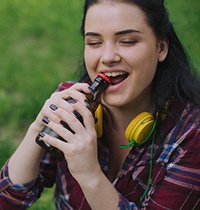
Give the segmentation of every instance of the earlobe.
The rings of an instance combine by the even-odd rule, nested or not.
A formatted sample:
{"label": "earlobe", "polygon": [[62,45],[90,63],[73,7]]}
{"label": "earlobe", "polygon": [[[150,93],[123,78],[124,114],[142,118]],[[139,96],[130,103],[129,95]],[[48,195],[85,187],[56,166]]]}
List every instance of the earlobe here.
{"label": "earlobe", "polygon": [[159,52],[158,61],[160,62],[164,61],[167,56],[168,53],[169,43],[168,39],[163,39],[165,40],[161,40],[159,43]]}

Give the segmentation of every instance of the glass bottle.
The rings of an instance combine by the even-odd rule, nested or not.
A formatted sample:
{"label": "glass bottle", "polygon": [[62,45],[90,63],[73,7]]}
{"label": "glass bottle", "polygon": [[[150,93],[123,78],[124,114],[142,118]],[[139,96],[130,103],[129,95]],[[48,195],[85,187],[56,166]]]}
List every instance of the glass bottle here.
{"label": "glass bottle", "polygon": [[[86,101],[88,109],[94,114],[99,104],[101,95],[106,89],[109,85],[110,83],[110,79],[105,75],[101,73],[99,73],[97,77],[96,77],[94,81],[89,87],[89,88],[91,92],[90,94],[85,94],[86,98]],[[43,141],[39,135],[36,138],[36,143],[38,144],[46,150],[54,155],[57,159],[61,161],[65,159],[64,156],[63,152]],[[66,140],[65,140],[47,126],[45,126],[41,132],[44,133],[51,135],[51,136],[59,139],[66,142]],[[75,110],[74,113],[77,118],[82,123],[83,123],[83,119],[81,115]],[[74,131],[70,128],[68,124],[62,121],[61,120],[61,124],[67,129],[74,133]],[[75,100],[72,98],[70,98],[65,100],[69,103],[75,103]]]}

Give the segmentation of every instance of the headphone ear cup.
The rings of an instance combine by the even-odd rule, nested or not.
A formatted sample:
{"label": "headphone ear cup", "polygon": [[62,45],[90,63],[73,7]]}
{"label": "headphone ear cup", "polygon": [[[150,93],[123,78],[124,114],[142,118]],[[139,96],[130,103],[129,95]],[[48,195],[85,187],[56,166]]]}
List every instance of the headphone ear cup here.
{"label": "headphone ear cup", "polygon": [[128,126],[125,132],[125,136],[128,140],[130,142],[133,140],[138,144],[142,143],[147,137],[151,131],[153,127],[154,123],[154,119],[153,115],[147,112],[142,112],[133,119]]}
{"label": "headphone ear cup", "polygon": [[103,134],[103,108],[101,104],[100,103],[95,112],[95,121],[97,118],[97,122],[95,123],[95,127],[97,134],[97,138],[101,138]]}

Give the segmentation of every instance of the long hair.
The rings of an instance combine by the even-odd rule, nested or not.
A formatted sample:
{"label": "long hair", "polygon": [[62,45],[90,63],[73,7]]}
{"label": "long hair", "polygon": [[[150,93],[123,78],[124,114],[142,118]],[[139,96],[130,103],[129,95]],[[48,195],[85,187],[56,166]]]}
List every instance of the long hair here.
{"label": "long hair", "polygon": [[[168,12],[164,4],[164,0],[99,0],[86,0],[84,7],[84,15],[82,21],[81,32],[84,37],[85,18],[88,10],[92,5],[101,3],[104,1],[109,1],[126,3],[133,4],[139,7],[144,13],[146,17],[147,22],[154,32],[157,39],[160,40],[167,39],[169,42],[169,51],[167,56],[165,60],[158,64],[155,76],[152,83],[152,90],[151,94],[155,105],[155,112],[160,112],[167,100],[175,96],[184,102],[190,102],[196,105],[196,106],[200,106],[200,80],[198,75],[192,68],[188,57],[185,49],[184,48],[175,32],[174,28],[171,22],[170,23]],[[86,78],[87,76],[84,60],[82,66],[84,70]]]}

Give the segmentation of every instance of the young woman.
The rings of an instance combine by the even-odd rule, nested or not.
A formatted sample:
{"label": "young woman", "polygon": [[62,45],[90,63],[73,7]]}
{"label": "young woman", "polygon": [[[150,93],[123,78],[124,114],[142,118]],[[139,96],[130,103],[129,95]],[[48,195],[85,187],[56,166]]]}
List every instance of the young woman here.
{"label": "young woman", "polygon": [[[200,84],[199,79],[191,69],[185,52],[175,33],[162,0],[86,0],[82,25],[82,32],[85,39],[84,62],[84,82],[77,83],[62,91],[55,92],[46,102],[35,120],[30,126],[26,135],[18,148],[2,169],[0,185],[0,203],[2,209],[25,209],[38,199],[44,187],[51,187],[56,183],[55,194],[55,204],[57,209],[105,210],[132,209],[200,209],[200,203],[200,98]],[[97,139],[94,118],[86,105],[84,92],[89,95],[88,85],[100,72],[108,76],[112,83],[102,95],[101,100],[103,111],[100,115],[103,119],[103,136]],[[139,127],[139,131],[134,127],[130,129],[134,134],[139,132],[144,138],[137,144],[138,133],[129,143],[125,136],[125,131],[130,124],[139,122],[138,117],[141,113],[145,115],[152,116],[150,129],[140,127],[150,121],[144,120]],[[43,150],[34,140],[39,134],[43,141],[62,151],[65,157],[65,161],[59,161],[51,154]],[[45,124],[68,142],[61,141],[41,131]],[[65,129],[60,121],[67,123],[74,132]],[[84,125],[77,119],[74,110],[82,116]],[[76,103],[66,103],[67,98],[73,98]],[[64,88],[71,85],[68,83],[63,83]]]}

